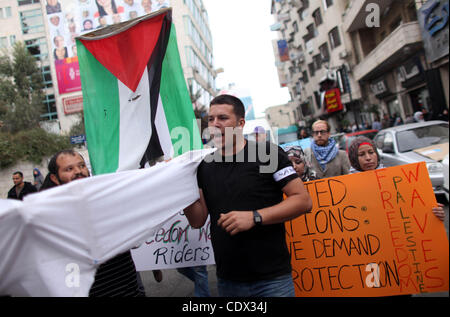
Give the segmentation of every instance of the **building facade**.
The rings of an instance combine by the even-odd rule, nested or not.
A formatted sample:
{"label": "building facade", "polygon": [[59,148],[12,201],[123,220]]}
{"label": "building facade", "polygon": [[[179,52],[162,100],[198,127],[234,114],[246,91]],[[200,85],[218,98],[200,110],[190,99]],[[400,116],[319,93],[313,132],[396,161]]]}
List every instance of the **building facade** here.
{"label": "building facade", "polygon": [[[288,87],[295,107],[299,107],[299,122],[311,123],[316,118],[326,118],[336,132],[355,123],[362,129],[369,126],[375,117],[401,117],[405,123],[415,111],[425,109],[437,117],[444,109],[448,109],[448,86],[442,84],[448,82],[448,1],[428,0],[406,0],[402,1],[384,0],[272,0],[272,13],[276,20],[271,29],[279,33],[278,40],[274,42],[280,85]],[[428,46],[424,45],[424,34],[428,34]]]}
{"label": "building facade", "polygon": [[[278,33],[278,38],[273,43],[280,83],[281,87],[288,87],[291,97],[291,101],[287,107],[289,111],[296,115],[295,121],[300,127],[309,125],[317,118],[327,119],[330,123],[333,130],[340,130],[346,125],[356,121],[360,123],[365,119],[359,110],[362,102],[362,96],[358,84],[354,80],[350,70],[354,56],[352,52],[352,44],[350,36],[342,30],[342,16],[348,5],[348,1],[326,0],[315,1],[301,0],[272,0],[272,13],[275,19],[275,24],[270,28]],[[331,106],[329,97],[335,88],[340,88],[340,105]]]}
{"label": "building facade", "polygon": [[0,5],[0,19],[2,26],[0,30],[0,48],[10,52],[16,40],[24,42],[30,53],[36,57],[44,79],[46,100],[46,112],[41,115],[42,126],[56,133],[68,133],[72,125],[82,118],[78,114],[82,111],[83,101],[75,41],[76,36],[104,26],[124,21],[153,12],[165,7],[171,6],[174,25],[177,31],[178,46],[187,86],[191,95],[194,107],[205,105],[216,95],[214,62],[213,58],[212,37],[209,27],[208,16],[201,0],[105,0],[100,2],[111,4],[111,11],[104,9],[96,0],[1,0]]}
{"label": "building facade", "polygon": [[[412,0],[398,1],[378,1],[352,1],[343,20],[343,27],[345,32],[349,33],[353,41],[356,60],[353,69],[354,78],[360,84],[366,102],[378,106],[380,115],[392,118],[399,116],[406,122],[410,121],[414,113],[423,109],[432,114],[435,119],[448,105],[448,84],[445,91],[441,78],[448,78],[448,22],[435,32],[442,35],[447,47],[446,52],[433,60],[436,64],[431,64],[425,48],[423,35],[427,33],[424,29],[424,23],[419,21],[425,19],[423,12],[420,8],[424,5],[428,7],[433,3],[438,3],[447,8],[447,18],[441,16],[443,10],[435,13],[441,22],[448,18],[448,1],[416,1]],[[379,18],[379,22],[374,25],[367,23],[367,12],[371,10],[369,6],[373,8],[373,15]],[[447,71],[444,70],[446,64]],[[429,55],[433,54],[430,50]]]}

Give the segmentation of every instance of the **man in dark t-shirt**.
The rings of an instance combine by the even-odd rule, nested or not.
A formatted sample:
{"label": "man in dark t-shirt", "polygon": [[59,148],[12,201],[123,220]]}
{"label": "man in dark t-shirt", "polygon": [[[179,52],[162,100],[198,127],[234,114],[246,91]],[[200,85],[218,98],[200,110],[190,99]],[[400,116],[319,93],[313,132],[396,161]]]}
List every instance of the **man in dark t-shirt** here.
{"label": "man in dark t-shirt", "polygon": [[[242,130],[245,123],[245,108],[238,98],[228,95],[222,95],[213,99],[210,106],[208,124],[211,132],[214,136],[213,141],[218,150],[205,158],[199,167],[197,176],[200,190],[200,199],[185,209],[185,213],[192,227],[197,228],[203,225],[209,213],[211,217],[211,236],[217,269],[219,296],[238,296],[242,297],[253,296],[294,296],[289,253],[286,246],[284,222],[295,218],[311,210],[311,199],[283,150],[276,145],[268,142],[257,143],[244,139]],[[287,197],[283,201],[283,193]]]}

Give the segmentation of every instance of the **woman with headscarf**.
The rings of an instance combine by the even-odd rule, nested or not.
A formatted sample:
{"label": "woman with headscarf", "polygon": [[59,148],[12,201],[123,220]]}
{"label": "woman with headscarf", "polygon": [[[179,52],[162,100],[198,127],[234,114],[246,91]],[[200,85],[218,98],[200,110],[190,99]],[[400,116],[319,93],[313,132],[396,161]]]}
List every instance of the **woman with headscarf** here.
{"label": "woman with headscarf", "polygon": [[315,172],[306,160],[305,155],[301,147],[297,146],[293,146],[286,149],[285,152],[287,153],[288,157],[291,161],[295,170],[299,176],[302,180],[304,182],[316,179],[316,174]]}
{"label": "woman with headscarf", "polygon": [[423,112],[419,111],[415,112],[413,118],[414,116],[414,122],[425,122]]}
{"label": "woman with headscarf", "polygon": [[[373,141],[366,137],[361,136],[354,139],[349,148],[348,153],[349,159],[351,166],[350,173],[355,173],[378,169],[383,168],[378,151]],[[444,209],[443,208],[443,204],[438,203],[438,206],[432,208],[432,211],[436,217],[442,221],[444,221],[445,217]]]}
{"label": "woman with headscarf", "polygon": [[33,174],[34,180],[33,184],[36,188],[39,191],[44,181],[44,177],[43,176],[38,168],[34,168],[33,170]]}

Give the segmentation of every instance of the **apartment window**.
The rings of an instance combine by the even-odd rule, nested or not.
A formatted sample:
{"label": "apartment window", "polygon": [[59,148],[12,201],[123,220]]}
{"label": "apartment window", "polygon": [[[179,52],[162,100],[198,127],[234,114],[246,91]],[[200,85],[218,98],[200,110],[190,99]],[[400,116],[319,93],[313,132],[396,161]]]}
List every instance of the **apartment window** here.
{"label": "apartment window", "polygon": [[41,9],[39,7],[39,9],[24,11],[20,12],[20,16],[22,29],[23,34],[28,34],[35,33],[44,32],[44,27]]}
{"label": "apartment window", "polygon": [[329,8],[329,7],[333,5],[333,0],[323,0],[325,10]]}
{"label": "apartment window", "polygon": [[318,55],[313,56],[313,63],[316,70],[320,69],[322,65],[322,59],[320,54],[316,54]]}
{"label": "apartment window", "polygon": [[0,8],[0,19],[6,19],[12,16],[11,9],[11,7],[3,7],[5,8]]}
{"label": "apartment window", "polygon": [[40,3],[40,0],[18,0],[18,4],[19,6],[31,4]]}
{"label": "apartment window", "polygon": [[56,107],[55,96],[53,95],[46,95],[45,98],[44,103],[46,111],[46,113],[42,114],[41,117],[42,118],[46,120],[52,120],[57,119],[57,112]]}
{"label": "apartment window", "polygon": [[16,36],[14,35],[10,35],[9,39],[10,37],[10,44],[12,47],[15,43],[16,41]]}
{"label": "apartment window", "polygon": [[308,75],[306,70],[304,71],[303,72],[302,79],[305,84],[309,82],[309,80]]}
{"label": "apartment window", "polygon": [[46,66],[42,67],[42,75],[43,81],[45,88],[49,88],[53,87],[52,79],[51,74],[50,66]]}
{"label": "apartment window", "polygon": [[311,64],[308,64],[308,67],[310,75],[312,78],[315,74],[315,68],[313,63],[309,63]]}
{"label": "apartment window", "polygon": [[323,22],[321,15],[320,8],[319,8],[315,10],[312,15],[314,19],[315,25],[316,27],[322,24]]}
{"label": "apartment window", "polygon": [[28,50],[32,56],[33,55],[37,60],[47,60],[48,58],[48,48],[47,43],[44,37],[40,37],[42,38],[31,39],[33,40],[27,40],[25,41],[25,45]]}
{"label": "apartment window", "polygon": [[305,43],[316,36],[316,32],[315,29],[314,24],[311,24],[307,26],[307,32],[308,32],[303,38],[305,42]]}
{"label": "apartment window", "polygon": [[0,37],[0,48],[6,48],[7,46],[8,40],[7,42],[7,37]]}
{"label": "apartment window", "polygon": [[299,32],[299,28],[297,22],[295,22],[297,21],[293,22],[293,28],[296,33]]}
{"label": "apartment window", "polygon": [[322,61],[325,62],[329,61],[330,57],[329,52],[328,45],[329,44],[325,43],[320,46],[319,47],[320,54],[322,58]]}
{"label": "apartment window", "polygon": [[341,42],[338,29],[339,28],[335,27],[328,33],[329,37],[329,38],[331,49],[333,49],[337,47],[341,44]]}

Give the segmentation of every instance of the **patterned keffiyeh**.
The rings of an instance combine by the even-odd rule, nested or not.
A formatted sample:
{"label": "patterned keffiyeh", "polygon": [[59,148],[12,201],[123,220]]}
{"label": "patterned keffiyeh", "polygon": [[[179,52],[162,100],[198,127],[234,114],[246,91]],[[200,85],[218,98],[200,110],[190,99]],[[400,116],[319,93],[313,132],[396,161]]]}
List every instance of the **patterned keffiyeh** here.
{"label": "patterned keffiyeh", "polygon": [[329,162],[335,158],[338,153],[338,149],[336,145],[336,141],[332,138],[330,138],[328,144],[325,146],[319,146],[314,142],[311,143],[311,148],[314,154],[322,169],[323,170],[325,170],[326,166]]}

